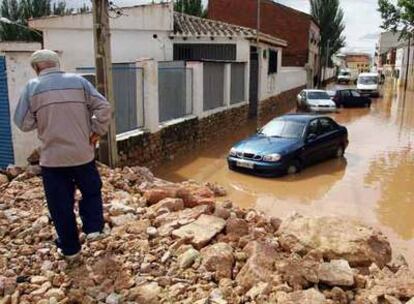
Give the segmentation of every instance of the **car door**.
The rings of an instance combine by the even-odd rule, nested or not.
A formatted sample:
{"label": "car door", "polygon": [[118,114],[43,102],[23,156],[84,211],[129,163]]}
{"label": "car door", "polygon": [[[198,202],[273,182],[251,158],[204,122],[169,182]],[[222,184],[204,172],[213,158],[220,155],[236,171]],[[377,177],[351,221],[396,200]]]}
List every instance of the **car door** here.
{"label": "car door", "polygon": [[320,149],[319,132],[319,121],[316,117],[308,123],[307,129],[305,133],[304,146],[302,156],[303,161],[305,165],[309,165],[317,162],[319,157],[321,153]]}
{"label": "car door", "polygon": [[340,139],[338,135],[338,125],[331,119],[327,117],[319,118],[319,132],[318,141],[320,146],[318,159],[322,160],[330,157],[335,154],[337,147],[338,149]]}
{"label": "car door", "polygon": [[352,105],[356,106],[357,105],[362,105],[363,103],[363,98],[365,98],[361,96],[357,91],[353,90],[351,92],[350,90],[352,97]]}
{"label": "car door", "polygon": [[344,106],[348,106],[352,104],[352,100],[350,99],[352,99],[351,94],[349,90],[344,90],[341,92],[342,98],[342,103]]}

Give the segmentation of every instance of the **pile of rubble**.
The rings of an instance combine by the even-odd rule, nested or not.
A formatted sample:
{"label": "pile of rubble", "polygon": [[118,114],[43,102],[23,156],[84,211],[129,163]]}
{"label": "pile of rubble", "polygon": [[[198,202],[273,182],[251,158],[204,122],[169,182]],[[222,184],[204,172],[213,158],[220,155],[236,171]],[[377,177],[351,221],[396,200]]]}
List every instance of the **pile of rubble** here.
{"label": "pile of rubble", "polygon": [[137,167],[112,170],[100,165],[102,176],[105,214],[108,236],[101,240],[89,243],[82,234],[83,247],[82,260],[78,265],[69,265],[58,253],[53,243],[55,237],[47,210],[38,168],[30,167],[26,170],[11,168],[0,177],[0,303],[40,303],[108,303],[198,303],[283,303],[287,304],[352,303],[358,304],[381,303],[414,303],[414,278],[403,258],[391,260],[391,246],[382,234],[364,225],[336,218],[309,218],[296,215],[282,221],[276,218],[270,218],[254,210],[242,210],[225,199],[225,190],[214,184],[201,185],[195,182],[172,183],[155,178],[147,169]]}

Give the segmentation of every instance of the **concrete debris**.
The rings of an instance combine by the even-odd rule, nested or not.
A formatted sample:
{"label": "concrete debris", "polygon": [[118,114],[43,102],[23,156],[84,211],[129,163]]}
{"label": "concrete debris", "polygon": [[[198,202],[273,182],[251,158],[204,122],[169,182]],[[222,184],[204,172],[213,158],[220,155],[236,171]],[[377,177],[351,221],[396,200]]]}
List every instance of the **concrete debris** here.
{"label": "concrete debris", "polygon": [[382,268],[391,261],[391,247],[385,236],[371,228],[351,220],[345,220],[334,217],[319,217],[311,218],[299,216],[294,216],[284,221],[279,228],[280,240],[281,245],[287,250],[301,254],[305,254],[311,250],[317,249],[322,253],[324,258],[329,260],[345,258],[351,266],[370,266],[373,262]]}
{"label": "concrete debris", "polygon": [[187,225],[181,227],[173,232],[172,235],[177,238],[190,238],[192,244],[195,248],[200,249],[205,246],[222,230],[223,230],[226,224],[225,220],[211,215],[202,214],[198,219],[191,223]]}
{"label": "concrete debris", "polygon": [[200,253],[196,250],[194,248],[190,248],[178,257],[178,262],[179,266],[181,269],[185,269],[193,265],[196,260],[200,255]]}
{"label": "concrete debris", "polygon": [[323,263],[319,265],[318,273],[319,281],[331,286],[350,286],[354,285],[354,274],[349,264],[346,260],[333,260],[328,263]]}
{"label": "concrete debris", "polygon": [[[158,179],[146,168],[135,167],[112,170],[102,165],[98,165],[103,182],[104,217],[106,222],[107,237],[89,243],[81,233],[83,248],[80,263],[70,266],[59,254],[54,244],[55,233],[47,208],[38,168],[33,165],[28,168],[10,167],[0,173],[0,303],[24,304],[103,303],[111,304],[132,303],[214,303],[221,304],[244,303],[329,304],[414,303],[414,277],[403,257],[391,258],[391,246],[382,234],[359,223],[331,217],[309,218],[296,215],[285,220],[270,218],[255,210],[242,210],[230,201],[217,201],[216,197],[226,195],[226,190],[216,184],[198,184],[192,181],[173,183]],[[77,202],[82,198],[77,192]]]}

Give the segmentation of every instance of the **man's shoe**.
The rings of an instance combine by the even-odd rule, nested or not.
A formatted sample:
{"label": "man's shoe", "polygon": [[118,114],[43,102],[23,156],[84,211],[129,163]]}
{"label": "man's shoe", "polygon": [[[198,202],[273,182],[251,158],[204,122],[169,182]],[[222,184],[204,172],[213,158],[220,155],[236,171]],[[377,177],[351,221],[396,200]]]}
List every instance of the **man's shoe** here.
{"label": "man's shoe", "polygon": [[72,266],[80,264],[81,260],[81,251],[77,252],[76,254],[70,255],[64,255],[61,249],[59,247],[58,251],[59,255],[64,258],[68,265]]}
{"label": "man's shoe", "polygon": [[92,242],[104,239],[108,234],[104,232],[93,232],[95,233],[91,233],[87,234],[86,239],[86,241],[91,242]]}
{"label": "man's shoe", "polygon": [[70,263],[76,262],[80,260],[81,255],[80,250],[79,252],[73,255],[64,255],[64,258]]}

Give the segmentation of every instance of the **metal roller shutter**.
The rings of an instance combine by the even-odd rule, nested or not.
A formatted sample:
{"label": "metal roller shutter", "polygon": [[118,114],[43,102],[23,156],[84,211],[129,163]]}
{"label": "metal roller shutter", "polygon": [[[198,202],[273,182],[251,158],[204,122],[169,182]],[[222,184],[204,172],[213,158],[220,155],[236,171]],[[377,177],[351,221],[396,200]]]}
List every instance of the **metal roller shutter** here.
{"label": "metal roller shutter", "polygon": [[6,63],[4,56],[0,56],[0,168],[4,168],[8,165],[14,163],[14,159],[12,139],[11,130],[10,120],[9,101],[7,84]]}

